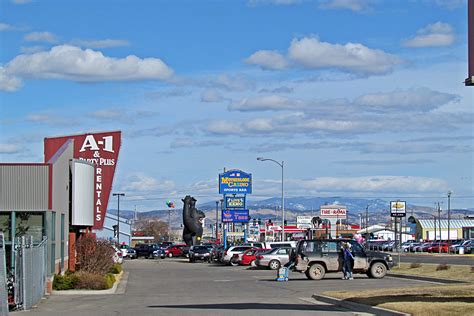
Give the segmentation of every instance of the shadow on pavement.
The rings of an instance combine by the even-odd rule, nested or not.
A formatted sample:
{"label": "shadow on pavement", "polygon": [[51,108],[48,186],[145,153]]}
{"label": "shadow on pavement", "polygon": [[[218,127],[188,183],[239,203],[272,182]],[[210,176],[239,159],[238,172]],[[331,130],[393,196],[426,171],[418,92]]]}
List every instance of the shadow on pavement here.
{"label": "shadow on pavement", "polygon": [[334,306],[330,305],[320,305],[298,304],[282,304],[274,303],[276,304],[264,303],[225,303],[223,304],[201,304],[179,305],[152,305],[147,308],[158,308],[181,309],[214,309],[218,310],[222,309],[235,310],[287,310],[296,311],[294,310],[303,311],[334,311]]}
{"label": "shadow on pavement", "polygon": [[371,305],[378,305],[386,303],[397,302],[401,303],[406,302],[425,302],[442,303],[446,302],[448,303],[457,302],[470,303],[474,303],[474,297],[433,297],[429,294],[423,295],[425,294],[419,295],[408,294],[406,295],[399,295],[379,296],[375,296],[368,298],[358,298],[349,300],[360,304]]}

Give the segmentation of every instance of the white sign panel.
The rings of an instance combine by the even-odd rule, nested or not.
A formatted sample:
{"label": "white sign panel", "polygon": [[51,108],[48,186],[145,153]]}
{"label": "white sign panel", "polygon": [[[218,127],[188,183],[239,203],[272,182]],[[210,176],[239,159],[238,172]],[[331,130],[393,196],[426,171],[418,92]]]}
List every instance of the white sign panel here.
{"label": "white sign panel", "polygon": [[94,188],[95,168],[93,164],[82,160],[75,159],[71,161],[72,185],[72,217],[71,219],[72,225],[79,226],[94,226],[94,200],[95,195]]}
{"label": "white sign panel", "polygon": [[406,215],[406,202],[404,201],[392,201],[390,202],[391,216],[394,217],[405,217]]}
{"label": "white sign panel", "polygon": [[296,217],[297,221],[297,224],[311,224],[312,222],[312,216],[298,216]]}
{"label": "white sign panel", "polygon": [[320,217],[324,219],[325,218],[331,218],[346,219],[347,215],[347,210],[345,206],[338,206],[336,205],[332,206],[324,205],[326,206],[321,206],[320,211]]}

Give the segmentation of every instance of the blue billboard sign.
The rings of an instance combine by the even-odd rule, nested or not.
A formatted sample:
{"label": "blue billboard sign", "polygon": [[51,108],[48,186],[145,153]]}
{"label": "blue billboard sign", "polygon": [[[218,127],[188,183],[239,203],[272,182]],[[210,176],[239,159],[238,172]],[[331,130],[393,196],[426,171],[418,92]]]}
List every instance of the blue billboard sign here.
{"label": "blue billboard sign", "polygon": [[222,210],[222,222],[225,223],[247,223],[249,220],[249,211],[248,209],[242,210],[233,210],[225,209],[227,210]]}
{"label": "blue billboard sign", "polygon": [[251,174],[246,173],[240,170],[231,170],[226,172],[219,175],[219,194],[252,194],[252,181]]}
{"label": "blue billboard sign", "polygon": [[226,209],[244,209],[245,207],[245,196],[241,197],[237,197],[231,196],[233,197],[226,196],[225,203],[226,201],[225,205]]}

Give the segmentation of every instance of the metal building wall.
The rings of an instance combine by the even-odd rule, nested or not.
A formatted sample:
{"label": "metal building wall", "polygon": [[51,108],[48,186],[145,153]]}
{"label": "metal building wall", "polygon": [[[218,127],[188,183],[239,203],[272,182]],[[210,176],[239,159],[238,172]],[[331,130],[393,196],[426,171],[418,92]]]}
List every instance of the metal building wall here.
{"label": "metal building wall", "polygon": [[30,165],[22,164],[0,164],[0,211],[43,211],[49,209],[50,166],[43,164],[34,164]]}

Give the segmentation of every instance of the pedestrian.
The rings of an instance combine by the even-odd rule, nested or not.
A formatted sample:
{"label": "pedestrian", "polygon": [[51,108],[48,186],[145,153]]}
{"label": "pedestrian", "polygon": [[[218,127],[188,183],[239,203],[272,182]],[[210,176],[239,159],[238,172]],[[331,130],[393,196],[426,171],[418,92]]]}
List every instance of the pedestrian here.
{"label": "pedestrian", "polygon": [[350,245],[349,247],[348,243],[344,243],[343,246],[343,269],[344,275],[343,279],[352,280],[353,280],[352,271],[352,266],[354,258],[353,255],[350,250]]}

